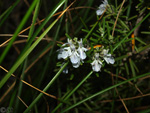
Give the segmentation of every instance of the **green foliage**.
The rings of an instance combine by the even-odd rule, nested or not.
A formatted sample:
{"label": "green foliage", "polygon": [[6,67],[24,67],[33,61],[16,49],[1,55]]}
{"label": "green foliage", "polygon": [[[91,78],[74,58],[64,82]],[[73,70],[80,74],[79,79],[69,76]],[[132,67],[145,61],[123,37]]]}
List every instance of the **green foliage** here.
{"label": "green foliage", "polygon": [[[98,1],[90,0],[74,1],[62,0],[58,1],[52,0],[44,0],[24,1],[16,0],[7,4],[7,1],[0,1],[0,29],[0,100],[0,113],[3,108],[13,108],[13,112],[20,113],[24,112],[25,113],[33,112],[38,113],[64,113],[68,112],[81,113],[93,113],[98,112],[103,113],[107,112],[114,113],[131,112],[148,113],[150,104],[149,99],[150,84],[149,80],[150,70],[150,55],[150,39],[149,41],[150,33],[150,5],[148,0],[132,0],[123,2],[118,0],[109,0],[106,9],[101,16],[96,15],[96,11],[101,3]],[[84,47],[87,49],[86,54],[86,59],[80,63],[79,68],[73,68],[72,64],[69,57],[65,59],[58,59],[59,49],[63,47],[62,44],[66,44],[64,47],[68,47],[67,39],[73,39],[79,47],[78,41],[82,38]],[[102,65],[101,71],[97,72],[94,72],[91,64],[94,58],[94,53],[99,52],[103,57],[102,51],[106,48],[115,60],[114,64],[109,65],[105,62],[105,59],[101,59]]]}

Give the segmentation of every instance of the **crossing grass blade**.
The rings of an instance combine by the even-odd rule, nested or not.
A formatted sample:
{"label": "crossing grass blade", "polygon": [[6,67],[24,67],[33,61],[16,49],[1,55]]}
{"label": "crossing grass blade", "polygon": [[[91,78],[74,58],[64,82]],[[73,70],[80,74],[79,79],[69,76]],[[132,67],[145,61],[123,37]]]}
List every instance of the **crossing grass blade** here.
{"label": "crossing grass blade", "polygon": [[13,10],[17,5],[20,1],[21,0],[16,0],[16,2],[11,6],[3,13],[0,15],[0,22],[1,20],[0,24],[0,28],[4,23],[5,21]]}
{"label": "crossing grass blade", "polygon": [[141,75],[140,75],[132,78],[119,83],[115,85],[109,87],[105,89],[94,94],[87,98],[83,99],[83,100],[78,102],[75,104],[74,104],[71,106],[60,112],[63,113],[64,113],[73,108],[91,99],[95,97],[108,91],[114,88],[124,84],[130,81],[138,79],[145,76],[150,75],[150,73],[146,73]]}
{"label": "crossing grass blade", "polygon": [[[62,67],[52,79],[43,90],[45,93],[48,89],[59,76],[64,69],[68,64],[68,63],[69,62],[65,63]],[[33,101],[29,106],[24,112],[24,113],[28,113],[30,111],[28,110],[32,110],[30,109],[35,105],[37,101],[39,101],[43,94],[44,93],[40,93]]]}
{"label": "crossing grass blade", "polygon": [[[58,20],[57,18],[51,25],[50,23],[50,25],[41,35],[32,45],[29,49],[25,52],[24,53],[17,61],[10,70],[1,81],[0,84],[0,88],[2,87],[9,78],[11,75],[19,66],[24,60],[32,51],[38,44],[42,39],[51,29],[56,23]],[[11,41],[9,45],[7,47],[5,51],[4,49],[4,54],[2,54],[1,59],[2,61],[3,59],[6,54],[6,53],[11,46],[13,42],[17,36],[17,35],[21,29],[22,28],[21,25],[26,23],[25,22],[26,19],[28,18],[25,16],[26,17],[24,21],[24,18],[22,22],[22,23],[18,29],[17,29],[15,34],[14,35],[14,39],[12,40]],[[29,14],[27,13],[29,17],[30,12],[31,13],[33,9],[37,2],[38,1],[34,1],[31,6],[32,6],[29,10]],[[58,10],[58,8],[60,8],[61,4],[62,6],[65,1],[66,0],[64,0],[62,0],[58,5],[60,6],[58,7],[54,10],[54,12]]]}
{"label": "crossing grass blade", "polygon": [[140,25],[143,23],[141,22],[144,22],[150,15],[150,13],[148,13],[135,27],[121,40],[113,49],[114,52],[127,38],[128,37],[129,37],[134,30]]}
{"label": "crossing grass blade", "polygon": [[8,45],[5,49],[0,58],[0,65],[7,54],[11,47],[13,43],[16,39],[18,34],[21,30],[25,24],[32,12],[33,11],[36,4],[38,0],[37,0],[33,1],[33,2],[29,8],[27,12],[22,20],[20,24],[16,30],[11,40]]}

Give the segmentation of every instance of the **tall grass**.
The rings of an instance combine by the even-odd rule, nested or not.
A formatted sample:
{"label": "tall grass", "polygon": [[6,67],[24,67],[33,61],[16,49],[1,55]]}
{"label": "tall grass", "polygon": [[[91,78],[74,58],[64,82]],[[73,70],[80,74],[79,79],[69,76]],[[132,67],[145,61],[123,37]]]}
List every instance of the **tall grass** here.
{"label": "tall grass", "polygon": [[[29,112],[42,113],[64,113],[68,112],[81,113],[97,113],[106,112],[114,113],[131,112],[148,113],[150,106],[149,98],[150,84],[149,80],[150,72],[149,55],[150,49],[149,39],[150,15],[149,11],[150,4],[140,0],[135,2],[131,0],[127,1],[112,0],[108,0],[109,4],[101,16],[96,15],[96,11],[101,3],[100,1],[84,0],[80,1],[76,0],[62,0],[58,1],[52,0],[51,1],[45,0],[23,1],[15,0],[8,4],[6,1],[0,1],[0,12],[0,112],[29,113]],[[83,44],[88,50],[86,53],[86,59],[80,62],[80,66],[77,68],[73,68],[70,58],[62,59],[58,59],[59,49],[62,48],[68,39],[76,41],[83,40]],[[93,61],[95,52],[101,51],[104,49],[109,49],[109,52],[115,60],[115,64],[108,65],[105,60],[101,60],[102,64],[101,71],[97,72],[93,69],[91,64]],[[67,69],[69,73],[63,73]],[[67,43],[66,46],[70,46]]]}

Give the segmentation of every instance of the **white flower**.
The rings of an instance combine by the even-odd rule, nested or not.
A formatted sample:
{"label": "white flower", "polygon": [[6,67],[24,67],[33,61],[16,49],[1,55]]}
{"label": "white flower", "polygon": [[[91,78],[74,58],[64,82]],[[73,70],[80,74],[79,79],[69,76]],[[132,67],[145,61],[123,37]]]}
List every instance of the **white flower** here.
{"label": "white flower", "polygon": [[75,63],[77,64],[72,64],[74,68],[78,68],[80,66],[80,62]]}
{"label": "white flower", "polygon": [[59,50],[58,59],[62,59],[61,58],[65,59],[69,56],[71,55],[71,48],[69,47],[64,47],[66,48],[62,48]]}
{"label": "white flower", "polygon": [[105,10],[108,4],[107,0],[104,0],[102,4],[99,6],[97,11],[96,12],[96,13],[98,16],[103,14],[103,13]]}
{"label": "white flower", "polygon": [[[63,44],[62,47],[63,47],[65,47],[60,49],[58,55],[58,59],[62,59],[61,58],[65,59],[69,57],[71,62],[73,65],[73,67],[77,68],[78,66],[79,68],[80,62],[80,56],[77,51],[75,46],[72,41],[73,40],[69,40],[68,38],[68,43]],[[63,46],[66,46],[67,44],[70,46],[66,47]]]}
{"label": "white flower", "polygon": [[84,60],[86,58],[86,54],[84,53],[89,49],[84,48],[82,43],[82,39],[79,41],[78,42],[79,46],[78,50],[81,60]]}
{"label": "white flower", "polygon": [[80,57],[74,45],[71,46],[72,54],[70,56],[70,60],[72,63],[73,67],[78,68],[80,64]]}
{"label": "white flower", "polygon": [[74,44],[73,44],[69,42],[70,44],[71,53],[70,56],[69,56],[72,63],[72,64],[76,64],[76,63],[80,62],[79,54],[78,54]]}
{"label": "white flower", "polygon": [[79,55],[76,50],[74,51],[73,51],[70,57],[70,59],[72,63],[72,64],[76,64],[76,63],[80,62],[80,58]]}
{"label": "white flower", "polygon": [[[64,47],[64,48],[59,49],[58,51],[59,51],[58,55],[58,59],[62,59],[61,58],[65,59],[70,56],[72,55],[72,51],[75,47],[73,43],[71,42],[73,41],[68,39],[68,43],[67,43],[63,44],[62,47]],[[68,45],[67,44],[69,45],[69,47],[65,47],[64,46]]]}
{"label": "white flower", "polygon": [[100,71],[102,64],[102,63],[99,58],[99,53],[95,53],[94,61],[91,63],[93,71],[97,72]]}
{"label": "white flower", "polygon": [[[72,64],[74,68],[78,68],[80,65],[80,61],[83,62],[83,61],[86,57],[86,56],[85,52],[89,49],[84,48],[82,42],[82,38],[79,42],[78,40],[78,46],[77,45],[77,41],[73,42],[73,41],[68,39],[68,43],[63,44],[61,49],[59,51],[58,55],[58,59],[62,59],[61,58],[65,59],[69,57]],[[64,46],[68,45],[67,46],[67,47]],[[78,49],[76,48],[78,47]]]}
{"label": "white flower", "polygon": [[107,50],[105,49],[104,48],[102,52],[104,60],[108,63],[106,64],[114,64],[115,60],[114,59],[111,55],[112,54],[108,54],[108,50],[109,52],[108,48]]}
{"label": "white flower", "polygon": [[108,1],[106,0],[104,0],[103,3],[104,5],[108,5]]}

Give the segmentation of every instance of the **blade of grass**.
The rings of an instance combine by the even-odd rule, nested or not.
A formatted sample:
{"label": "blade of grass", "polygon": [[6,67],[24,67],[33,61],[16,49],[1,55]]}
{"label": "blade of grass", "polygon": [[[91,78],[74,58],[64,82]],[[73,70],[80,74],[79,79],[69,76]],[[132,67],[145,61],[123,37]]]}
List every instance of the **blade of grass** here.
{"label": "blade of grass", "polygon": [[[84,14],[83,20],[85,21],[89,15],[89,13],[90,9],[87,9],[83,12]],[[94,1],[93,0],[89,0],[91,1],[86,2],[85,6],[89,6],[92,7]]]}
{"label": "blade of grass", "polygon": [[36,22],[40,8],[40,0],[39,0],[36,5],[34,13],[31,27],[29,33],[28,42],[33,34],[35,26],[34,26]]}
{"label": "blade of grass", "polygon": [[142,44],[147,45],[146,43],[139,38],[137,37],[135,37],[135,41],[136,40]]}
{"label": "blade of grass", "polygon": [[[131,58],[129,58],[129,62],[131,69],[133,78],[134,77],[136,76],[135,68],[134,70],[133,62]],[[134,81],[136,81],[135,79]]]}
{"label": "blade of grass", "polygon": [[[19,84],[17,96],[21,97],[22,90],[23,84],[24,83],[20,81]],[[21,80],[24,80],[25,74],[24,73],[27,63],[27,59],[26,59],[23,65],[22,73],[21,76]],[[17,108],[19,108],[18,105],[19,107],[20,100],[17,98],[15,102],[15,107],[16,111],[15,109],[16,113],[18,110]]]}
{"label": "blade of grass", "polygon": [[[93,74],[93,71],[91,71],[78,85],[63,99],[66,101],[79,87]],[[55,108],[51,113],[57,112],[55,111],[63,104],[61,103],[56,107]]]}
{"label": "blade of grass", "polygon": [[104,12],[99,19],[93,26],[88,33],[83,40],[84,43],[91,34],[97,25],[100,20],[103,16],[106,10]]}
{"label": "blade of grass", "polygon": [[150,43],[149,45],[147,45],[138,49],[138,53],[150,47]]}
{"label": "blade of grass", "polygon": [[[76,99],[77,101],[75,94],[71,95],[73,96],[73,102],[76,103]],[[78,113],[78,109],[75,109],[75,113]]]}
{"label": "blade of grass", "polygon": [[[13,9],[11,9],[12,7],[11,5],[7,10],[0,15],[0,20],[8,13]],[[2,22],[2,20],[0,24],[4,23]]]}
{"label": "blade of grass", "polygon": [[[36,22],[37,17],[38,15],[40,3],[40,0],[39,0],[36,5],[33,17],[33,19],[32,23],[29,33],[28,41],[29,40],[33,33],[34,29],[34,25]],[[19,84],[19,88],[17,96],[21,97],[23,83],[21,81]],[[24,63],[23,70],[22,71],[22,75],[21,73],[22,77],[21,79],[24,80],[25,73],[24,72],[27,65],[27,58]],[[18,107],[19,105],[20,100],[18,99],[17,98],[15,103],[16,111],[16,113],[18,109],[16,108],[20,108]]]}
{"label": "blade of grass", "polygon": [[[59,19],[66,11],[67,9],[66,10],[62,12],[60,16],[51,24],[50,25],[41,35],[32,45],[28,50],[24,52],[24,53],[17,61],[10,70],[1,81],[0,84],[0,89],[2,87],[9,78],[11,75],[18,67],[30,53],[42,39],[51,29],[56,23]],[[58,6],[60,7],[65,1],[66,0],[62,0],[59,4]]]}
{"label": "blade of grass", "polygon": [[11,41],[10,41],[8,45],[5,49],[0,58],[0,65],[11,47],[13,43],[16,39],[18,34],[21,30],[25,24],[33,10],[38,0],[36,0],[34,1],[33,2],[25,15],[18,27],[13,36]]}
{"label": "blade of grass", "polygon": [[127,55],[123,55],[119,57],[115,58],[115,61],[121,60],[125,58],[129,57],[128,53]]}
{"label": "blade of grass", "polygon": [[81,104],[86,101],[91,99],[99,95],[112,89],[119,86],[124,84],[130,81],[138,79],[145,76],[150,75],[150,73],[147,73],[140,75],[132,78],[119,83],[109,87],[105,89],[94,94],[87,98],[83,99],[84,100],[77,102],[79,103],[74,104],[71,106],[60,112],[61,113],[67,112],[69,110]]}
{"label": "blade of grass", "polygon": [[[65,63],[62,67],[52,79],[44,89],[43,91],[46,92],[48,89],[58,77],[64,69],[68,64],[68,63],[69,62]],[[41,97],[42,97],[43,93],[40,93],[29,106],[23,113],[28,113],[29,111]]]}
{"label": "blade of grass", "polygon": [[150,36],[150,32],[146,31],[142,31],[141,34],[149,34]]}
{"label": "blade of grass", "polygon": [[139,112],[136,113],[150,113],[150,109],[145,109],[147,110],[143,110]]}
{"label": "blade of grass", "polygon": [[114,52],[127,38],[128,37],[129,37],[134,30],[140,25],[141,25],[141,23],[145,21],[150,15],[150,13],[148,13],[135,27],[121,40],[113,49]]}
{"label": "blade of grass", "polygon": [[[53,45],[51,50],[50,51],[49,57],[50,56],[51,56],[53,52],[55,43],[59,35],[60,30],[62,21],[64,16],[63,15],[59,21],[59,23],[55,34],[54,39],[52,42],[52,46]],[[66,1],[63,9],[64,10],[65,10],[67,6],[67,2]],[[72,2],[72,4],[70,4],[69,8],[74,2],[76,1]]]}
{"label": "blade of grass", "polygon": [[127,11],[127,16],[129,19],[131,10],[132,1],[133,0],[129,0],[129,3]]}
{"label": "blade of grass", "polygon": [[125,22],[120,19],[118,19],[119,24],[120,23],[122,27],[127,29],[127,31],[130,31],[129,27],[127,26]]}
{"label": "blade of grass", "polygon": [[128,76],[129,74],[129,68],[127,62],[125,62],[124,67],[125,65],[126,73]]}
{"label": "blade of grass", "polygon": [[24,53],[30,46],[35,38],[36,38],[43,28],[48,22],[51,18],[56,12],[57,10],[58,12],[58,10],[63,4],[66,0],[61,0],[54,8],[49,14],[43,22],[34,33],[32,37],[30,39],[25,47],[22,51],[19,57],[21,57]]}
{"label": "blade of grass", "polygon": [[[20,0],[17,0],[12,6],[9,7],[3,14],[1,14],[0,19],[1,21],[0,21],[0,26],[2,26],[2,25],[7,18],[16,6],[20,2]],[[4,18],[3,17],[4,17]],[[3,19],[2,18],[3,18]],[[2,19],[2,20],[1,19]]]}
{"label": "blade of grass", "polygon": [[[62,16],[58,23],[59,23],[57,29],[57,30],[55,34],[53,42],[49,43],[48,45],[50,46],[51,44],[52,47],[48,55],[50,57],[47,57],[47,60],[44,68],[42,72],[40,81],[39,82],[39,87],[40,85],[41,84],[45,74],[50,62],[51,57],[50,56],[52,55],[54,47],[54,45],[58,37],[60,31],[61,23],[63,19],[63,16]],[[64,11],[67,6],[67,3],[66,1],[63,9]]]}
{"label": "blade of grass", "polygon": [[11,75],[19,66],[24,60],[31,52],[38,44],[42,39],[50,30],[55,24],[58,20],[57,18],[41,35],[32,45],[21,57],[19,60],[18,58],[18,60],[13,66],[10,70],[1,81],[0,84],[0,89],[2,87],[9,78]]}
{"label": "blade of grass", "polygon": [[139,72],[139,70],[135,63],[134,62],[133,60],[132,63],[132,64],[136,71]]}
{"label": "blade of grass", "polygon": [[[16,94],[17,90],[14,90],[14,91],[11,96],[11,98],[9,104],[9,108],[13,108],[13,104],[13,103],[16,98]],[[8,109],[7,113],[13,112],[13,109],[10,111]]]}
{"label": "blade of grass", "polygon": [[92,31],[94,30],[97,25],[99,21],[98,20],[90,30],[83,40],[83,42],[85,42],[87,38],[91,35]]}

